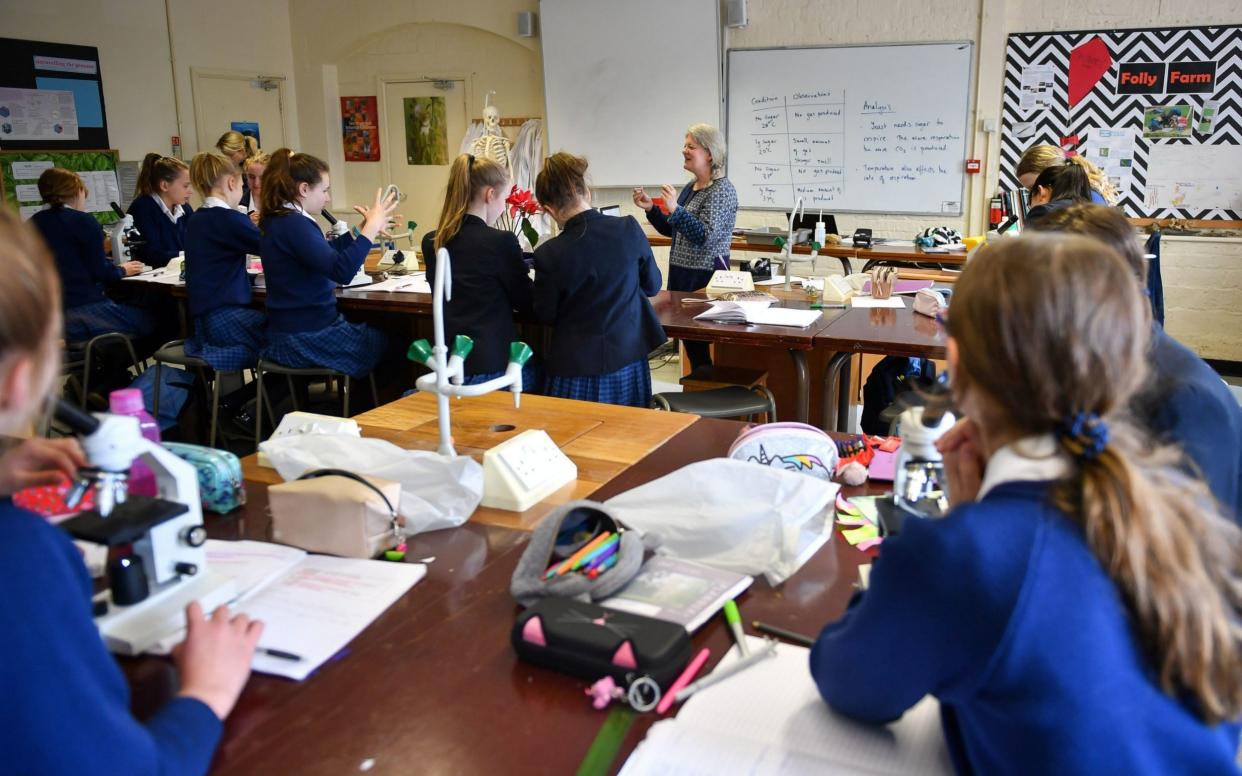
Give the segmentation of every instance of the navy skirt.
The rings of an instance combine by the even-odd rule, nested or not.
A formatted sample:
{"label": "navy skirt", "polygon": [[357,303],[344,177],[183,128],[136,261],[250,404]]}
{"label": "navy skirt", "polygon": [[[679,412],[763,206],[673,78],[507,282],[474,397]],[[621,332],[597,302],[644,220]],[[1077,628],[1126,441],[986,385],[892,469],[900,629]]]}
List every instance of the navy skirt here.
{"label": "navy skirt", "polygon": [[119,304],[111,300],[99,302],[67,309],[64,313],[64,335],[67,342],[84,342],[101,335],[116,332],[135,338],[146,336],[152,332],[154,325],[152,317],[143,309]]}
{"label": "navy skirt", "polygon": [[571,399],[645,408],[651,407],[651,379],[648,364],[645,357],[611,373],[595,376],[585,376],[567,377],[549,376],[544,390],[545,395]]}
{"label": "navy skirt", "polygon": [[188,355],[204,359],[215,371],[237,371],[254,367],[266,344],[265,328],[266,316],[261,311],[243,307],[222,307],[194,319],[195,336],[185,340],[185,351]]}
{"label": "navy skirt", "polygon": [[363,324],[351,323],[339,316],[333,324],[318,331],[290,333],[270,332],[268,345],[262,354],[263,358],[288,367],[297,368],[328,367],[357,378],[365,377],[372,372],[384,354],[387,342],[384,334]]}

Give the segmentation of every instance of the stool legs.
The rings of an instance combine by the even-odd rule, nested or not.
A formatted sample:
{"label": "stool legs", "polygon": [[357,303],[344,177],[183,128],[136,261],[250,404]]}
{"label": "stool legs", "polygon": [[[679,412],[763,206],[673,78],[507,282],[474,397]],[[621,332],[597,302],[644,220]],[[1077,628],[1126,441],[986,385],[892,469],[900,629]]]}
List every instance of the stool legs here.
{"label": "stool legs", "polygon": [[257,450],[261,440],[263,415],[264,405],[266,401],[266,397],[264,389],[263,370],[256,367],[257,398],[256,403],[255,434],[255,446]]}
{"label": "stool legs", "polygon": [[155,366],[155,382],[153,400],[153,413],[158,423],[160,403],[160,392],[162,381],[162,372],[163,366],[162,362],[156,361]]}

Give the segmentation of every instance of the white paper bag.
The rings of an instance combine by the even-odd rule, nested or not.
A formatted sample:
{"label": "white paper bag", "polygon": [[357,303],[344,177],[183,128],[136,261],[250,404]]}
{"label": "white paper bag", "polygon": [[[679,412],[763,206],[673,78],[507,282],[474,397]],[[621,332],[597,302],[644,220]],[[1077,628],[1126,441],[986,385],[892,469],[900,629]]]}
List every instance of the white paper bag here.
{"label": "white paper bag", "polygon": [[433,452],[406,450],[384,440],[333,434],[302,434],[271,439],[260,444],[260,449],[285,481],[293,480],[311,469],[336,468],[397,482],[401,485],[401,498],[398,510],[405,519],[405,535],[459,526],[468,520],[480,503],[483,491],[482,466],[466,455],[450,459]]}
{"label": "white paper bag", "polygon": [[755,463],[720,458],[690,464],[657,480],[614,497],[606,503],[616,518],[626,525],[642,532],[659,553],[746,575],[763,574],[770,584],[777,585],[793,574],[832,530],[832,509],[839,486],[811,476]]}

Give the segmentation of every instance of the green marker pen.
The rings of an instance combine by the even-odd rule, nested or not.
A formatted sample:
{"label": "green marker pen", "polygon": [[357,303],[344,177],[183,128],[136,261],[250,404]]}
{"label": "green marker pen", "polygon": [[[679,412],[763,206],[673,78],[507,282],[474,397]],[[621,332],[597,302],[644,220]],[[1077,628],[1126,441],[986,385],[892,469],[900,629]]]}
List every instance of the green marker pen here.
{"label": "green marker pen", "polygon": [[723,609],[726,621],[739,647],[740,653],[743,658],[749,657],[750,653],[746,638],[741,623],[740,614],[736,604],[732,599],[724,603]]}

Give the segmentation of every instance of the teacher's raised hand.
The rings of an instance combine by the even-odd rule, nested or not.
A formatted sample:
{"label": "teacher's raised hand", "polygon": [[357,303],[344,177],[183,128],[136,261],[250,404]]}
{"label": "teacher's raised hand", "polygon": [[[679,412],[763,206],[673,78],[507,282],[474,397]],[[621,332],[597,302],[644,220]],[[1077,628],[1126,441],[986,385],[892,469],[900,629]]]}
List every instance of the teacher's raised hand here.
{"label": "teacher's raised hand", "polygon": [[664,184],[661,189],[667,211],[670,215],[678,208],[678,192],[676,188],[670,184]]}
{"label": "teacher's raised hand", "polygon": [[650,210],[654,204],[650,196],[646,193],[644,189],[640,187],[634,187],[632,194],[632,198],[635,205],[645,211]]}

